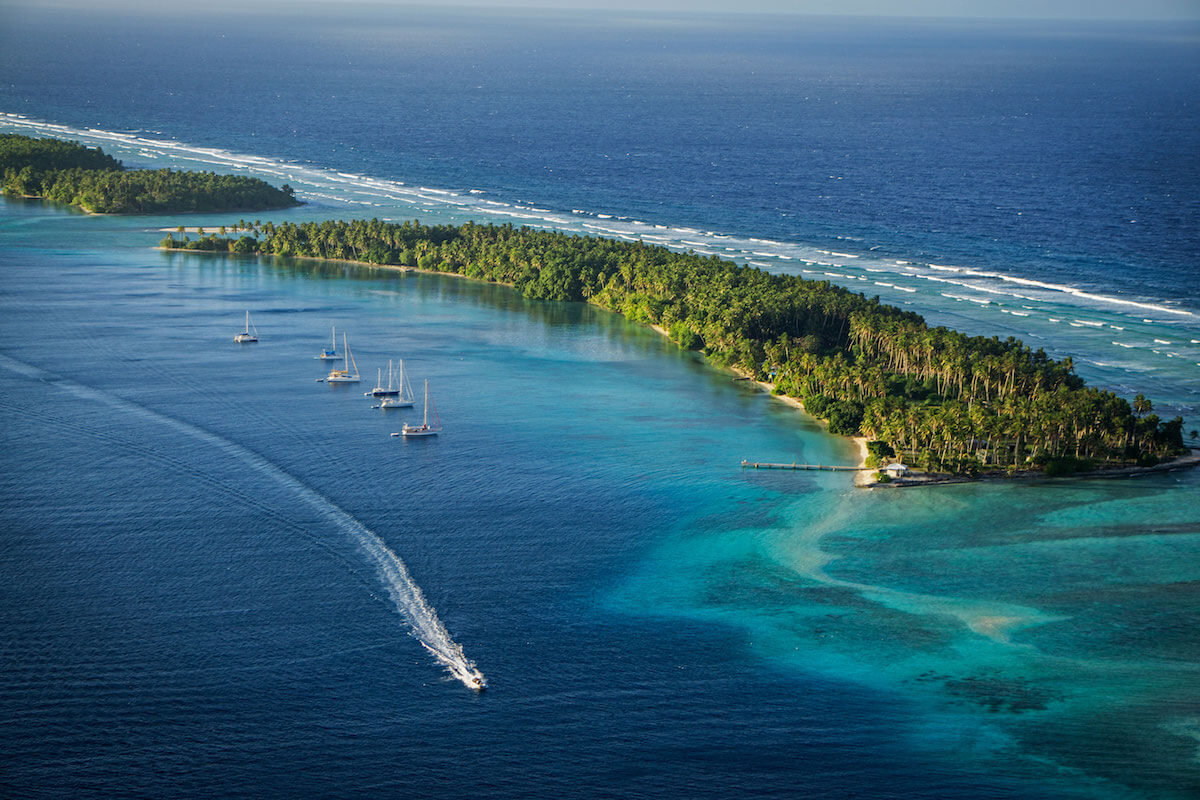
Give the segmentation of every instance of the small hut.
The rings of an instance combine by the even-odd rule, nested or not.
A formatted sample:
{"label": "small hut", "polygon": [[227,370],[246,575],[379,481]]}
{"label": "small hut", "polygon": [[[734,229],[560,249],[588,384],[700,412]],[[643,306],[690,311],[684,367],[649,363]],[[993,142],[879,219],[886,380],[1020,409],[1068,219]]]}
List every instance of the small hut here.
{"label": "small hut", "polygon": [[900,463],[892,463],[883,468],[884,473],[889,477],[895,479],[907,477],[910,472],[909,468],[905,465]]}

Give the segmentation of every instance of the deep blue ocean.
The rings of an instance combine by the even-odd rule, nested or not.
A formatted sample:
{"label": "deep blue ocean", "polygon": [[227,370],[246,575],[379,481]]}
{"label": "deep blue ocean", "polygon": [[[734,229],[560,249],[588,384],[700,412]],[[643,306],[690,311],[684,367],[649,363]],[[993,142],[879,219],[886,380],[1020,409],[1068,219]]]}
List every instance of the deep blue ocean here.
{"label": "deep blue ocean", "polygon": [[[856,449],[818,424],[640,326],[584,305],[529,302],[501,286],[340,265],[157,252],[164,229],[228,226],[244,215],[101,217],[9,199],[0,205],[0,487],[0,795],[16,797],[374,797],[1182,798],[1200,795],[1200,475],[951,486],[919,491],[856,490],[844,473],[746,473],[740,460],[853,462]],[[492,221],[641,240],[846,285],[974,334],[1018,337],[1074,362],[1084,378],[1200,428],[1200,26],[494,12],[365,6],[261,12],[71,12],[9,4],[0,9],[0,131],[80,139],[137,166],[235,171],[291,184],[306,206],[253,216],[278,221],[360,216],[429,222]],[[418,386],[428,379],[445,431],[429,441],[390,436],[421,410],[375,410],[363,393],[399,357]],[[331,325],[346,333],[364,381],[347,387],[319,383]],[[234,345],[249,310],[261,340]],[[481,695],[463,685],[476,668],[490,684]]]}

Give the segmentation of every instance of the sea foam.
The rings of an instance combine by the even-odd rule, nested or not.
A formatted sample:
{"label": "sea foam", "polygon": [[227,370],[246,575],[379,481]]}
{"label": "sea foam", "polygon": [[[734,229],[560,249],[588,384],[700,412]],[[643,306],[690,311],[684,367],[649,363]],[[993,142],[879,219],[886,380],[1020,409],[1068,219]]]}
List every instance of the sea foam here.
{"label": "sea foam", "polygon": [[[593,232],[629,241],[645,238],[674,250],[690,248],[704,256],[723,251],[731,259],[780,259],[845,269],[841,260],[861,259],[862,268],[873,273],[897,273],[934,282],[954,284],[971,292],[1011,298],[1040,306],[1047,302],[1092,308],[1107,307],[1160,314],[1191,322],[1200,316],[1163,299],[1118,297],[1066,284],[958,265],[920,262],[901,258],[882,259],[868,254],[879,246],[861,243],[868,255],[758,236],[738,236],[728,232],[639,220],[613,213],[601,213],[575,207],[561,213],[534,202],[508,203],[479,195],[496,193],[484,188],[454,189],[425,185],[413,187],[400,180],[366,176],[359,173],[299,164],[294,161],[189,144],[166,138],[158,138],[145,131],[111,131],[98,128],[76,128],[9,113],[0,113],[0,129],[73,139],[130,152],[142,158],[188,162],[269,176],[292,183],[301,197],[330,203],[364,207],[385,207],[389,204],[415,205],[460,218],[484,217],[575,233]],[[826,272],[826,277],[845,282],[862,280],[858,275]],[[661,232],[661,238],[642,235],[648,225]],[[776,269],[780,266],[756,260],[751,264],[766,269]],[[838,235],[840,241],[862,243],[861,237]],[[916,287],[898,287],[899,291],[916,294]],[[1036,290],[1037,295],[1019,291],[1015,288]],[[603,221],[598,226],[587,220]]]}

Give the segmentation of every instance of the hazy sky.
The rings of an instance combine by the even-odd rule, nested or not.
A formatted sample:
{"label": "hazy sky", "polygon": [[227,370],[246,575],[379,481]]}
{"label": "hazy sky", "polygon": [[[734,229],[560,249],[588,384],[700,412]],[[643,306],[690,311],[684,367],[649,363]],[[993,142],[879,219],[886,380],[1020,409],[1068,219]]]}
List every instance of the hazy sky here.
{"label": "hazy sky", "polygon": [[[628,0],[491,0],[466,0],[455,4],[493,7],[592,8],[623,8],[653,10],[794,13],[846,15],[1032,18],[1097,19],[1157,19],[1200,18],[1200,0],[844,0]],[[371,0],[375,2],[404,2],[404,0]]]}
{"label": "hazy sky", "polygon": [[[1200,20],[1200,0],[451,0],[439,3],[428,0],[348,0],[354,2],[388,5],[505,7],[551,9],[623,9],[652,11],[821,14],[844,15],[1026,18],[1045,19],[1181,19]],[[112,11],[159,10],[199,6],[194,0],[0,0],[0,16],[5,6],[76,7]],[[221,9],[246,11],[257,8],[283,10],[299,6],[337,8],[338,0],[203,0],[198,4],[215,12]]]}

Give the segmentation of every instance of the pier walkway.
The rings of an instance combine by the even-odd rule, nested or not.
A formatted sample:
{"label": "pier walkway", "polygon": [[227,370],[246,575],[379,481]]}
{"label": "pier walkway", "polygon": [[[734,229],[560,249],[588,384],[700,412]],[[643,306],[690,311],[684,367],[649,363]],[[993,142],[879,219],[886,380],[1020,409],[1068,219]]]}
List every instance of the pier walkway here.
{"label": "pier walkway", "polygon": [[818,464],[784,463],[754,462],[743,460],[741,464],[742,468],[785,470],[808,471],[860,471],[868,469],[867,467]]}

